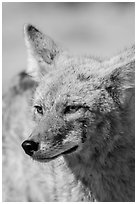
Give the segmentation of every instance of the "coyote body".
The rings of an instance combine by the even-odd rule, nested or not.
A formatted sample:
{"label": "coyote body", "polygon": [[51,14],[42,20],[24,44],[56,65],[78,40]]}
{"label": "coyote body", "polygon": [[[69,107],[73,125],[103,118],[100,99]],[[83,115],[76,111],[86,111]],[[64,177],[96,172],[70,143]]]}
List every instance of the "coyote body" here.
{"label": "coyote body", "polygon": [[[28,50],[29,60],[27,72],[22,73],[15,84],[5,98],[3,123],[4,121],[3,136],[3,170],[5,175],[3,180],[4,198],[5,201],[106,201],[134,201],[134,173],[134,86],[134,46],[126,50],[113,58],[102,61],[92,57],[84,56],[72,56],[58,46],[48,37],[43,34],[31,25],[25,26],[25,39]],[[25,151],[35,162],[25,155],[19,144],[23,142],[22,146]],[[12,177],[9,171],[13,173]]]}

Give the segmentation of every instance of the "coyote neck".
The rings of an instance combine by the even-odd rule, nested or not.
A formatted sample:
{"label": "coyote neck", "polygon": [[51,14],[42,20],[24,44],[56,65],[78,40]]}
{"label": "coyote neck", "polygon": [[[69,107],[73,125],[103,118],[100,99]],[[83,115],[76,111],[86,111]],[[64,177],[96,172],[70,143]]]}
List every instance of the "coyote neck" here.
{"label": "coyote neck", "polygon": [[[50,162],[50,171],[48,177],[51,181],[50,186],[48,186],[52,189],[50,189],[52,196],[52,198],[51,199],[55,201],[66,202],[78,202],[82,201],[86,202],[90,201],[94,202],[95,200],[95,199],[92,193],[87,186],[83,185],[82,181],[78,179],[77,179],[68,166],[64,158],[62,157],[60,157],[55,160]],[[46,168],[46,174],[47,172],[47,167],[44,165]]]}
{"label": "coyote neck", "polygon": [[[134,141],[134,122],[133,113],[129,113],[131,107],[129,105],[128,108],[122,112],[120,116],[122,121],[118,120],[112,121],[116,123],[115,124],[116,129],[110,130],[110,138],[107,138],[107,142],[103,144],[102,140],[102,147],[93,148],[94,144],[94,140],[88,142],[92,145],[88,146],[87,144],[86,151],[88,148],[88,155],[83,153],[83,157],[81,156],[74,157],[66,156],[66,160],[69,167],[72,171],[76,179],[82,182],[82,184],[85,188],[89,190],[93,197],[94,197],[99,201],[103,202],[107,201],[111,202],[124,201],[130,201],[131,198],[134,198],[134,192],[127,189],[127,185],[134,189],[134,149],[133,145]],[[92,137],[100,138],[103,137],[103,133],[100,129],[100,132]],[[133,104],[134,101],[133,97],[129,102]],[[112,131],[116,133],[113,136]]]}

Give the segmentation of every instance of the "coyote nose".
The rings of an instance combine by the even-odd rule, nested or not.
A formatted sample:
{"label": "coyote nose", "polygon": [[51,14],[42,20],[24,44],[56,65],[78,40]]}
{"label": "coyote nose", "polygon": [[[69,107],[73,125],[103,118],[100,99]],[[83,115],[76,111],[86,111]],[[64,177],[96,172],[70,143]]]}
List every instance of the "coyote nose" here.
{"label": "coyote nose", "polygon": [[29,154],[27,155],[32,156],[35,150],[36,152],[38,149],[39,143],[37,143],[31,140],[25,140],[22,144],[22,146],[26,154]]}

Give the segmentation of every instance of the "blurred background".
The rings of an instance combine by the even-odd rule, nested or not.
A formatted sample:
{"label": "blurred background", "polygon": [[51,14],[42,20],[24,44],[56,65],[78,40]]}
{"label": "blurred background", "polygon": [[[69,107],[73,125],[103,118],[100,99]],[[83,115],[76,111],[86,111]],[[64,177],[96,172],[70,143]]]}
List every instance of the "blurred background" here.
{"label": "blurred background", "polygon": [[3,66],[3,70],[2,74],[3,78],[3,92],[6,91],[10,83],[10,81],[15,74],[19,72],[26,67],[27,61],[27,55],[23,37],[23,27],[24,23],[30,23],[37,26],[43,32],[50,36],[55,40],[62,43],[64,46],[77,51],[81,50],[82,52],[95,53],[103,57],[106,56],[110,56],[117,51],[121,50],[129,46],[134,43],[135,39],[135,3],[131,2],[127,3],[99,3],[81,2],[77,3],[73,2],[47,3],[49,2],[33,3],[17,3],[5,2],[1,4],[3,5],[2,22],[3,29],[2,30],[3,52],[2,58]]}

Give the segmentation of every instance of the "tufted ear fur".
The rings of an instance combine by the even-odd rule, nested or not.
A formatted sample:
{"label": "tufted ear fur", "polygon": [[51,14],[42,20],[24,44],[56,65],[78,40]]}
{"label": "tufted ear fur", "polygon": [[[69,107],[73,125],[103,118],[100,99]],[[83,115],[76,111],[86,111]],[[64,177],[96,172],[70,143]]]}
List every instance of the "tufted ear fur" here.
{"label": "tufted ear fur", "polygon": [[59,47],[57,46],[53,40],[49,37],[40,32],[38,29],[33,26],[29,24],[28,24],[24,26],[24,28],[25,40],[28,52],[28,71],[27,69],[28,74],[32,76],[36,81],[38,81],[40,80],[42,75],[43,75],[55,66],[55,59],[59,53],[60,51]]}
{"label": "tufted ear fur", "polygon": [[[135,88],[135,65],[134,52],[132,49],[131,54],[130,56],[128,52],[128,56],[124,55],[123,57],[119,57],[119,62],[117,62],[114,66],[114,68],[110,63],[110,67],[112,66],[113,68],[109,69],[112,71],[107,75],[106,80],[105,87],[108,92],[113,99],[113,100],[119,107],[124,108],[128,106],[134,106],[134,102],[135,92],[134,94]],[[122,58],[122,63],[121,61]],[[125,57],[125,61],[124,59]]]}

